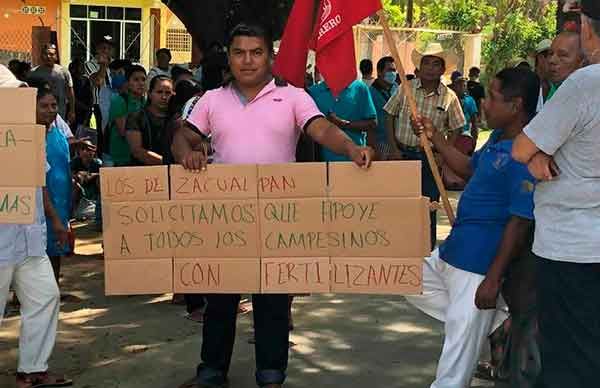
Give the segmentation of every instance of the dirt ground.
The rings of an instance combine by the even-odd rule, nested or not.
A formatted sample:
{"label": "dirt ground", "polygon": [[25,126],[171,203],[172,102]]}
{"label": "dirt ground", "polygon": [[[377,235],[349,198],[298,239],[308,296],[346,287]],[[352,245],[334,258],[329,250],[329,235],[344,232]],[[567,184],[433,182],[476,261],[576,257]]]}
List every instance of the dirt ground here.
{"label": "dirt ground", "polygon": [[[101,236],[85,224],[78,224],[76,231],[78,237],[75,256],[63,261],[61,292],[67,296],[61,307],[59,331],[50,369],[66,374],[75,380],[75,388],[175,388],[193,375],[200,357],[201,325],[184,318],[186,307],[171,304],[171,295],[124,297],[104,297],[103,262],[101,258]],[[420,313],[398,296],[357,296],[328,294],[297,298],[294,305],[295,329],[291,337],[292,343],[286,387],[392,387],[415,388],[427,387],[434,377],[436,364],[442,344],[442,324]],[[252,336],[252,314],[239,316],[237,340],[230,374],[231,388],[255,388],[253,346],[248,341]],[[0,388],[13,388],[18,351],[19,316],[14,314],[5,319],[0,330]],[[438,237],[444,238],[449,230],[447,219],[441,217]],[[490,387],[489,383],[475,381],[472,387]]]}

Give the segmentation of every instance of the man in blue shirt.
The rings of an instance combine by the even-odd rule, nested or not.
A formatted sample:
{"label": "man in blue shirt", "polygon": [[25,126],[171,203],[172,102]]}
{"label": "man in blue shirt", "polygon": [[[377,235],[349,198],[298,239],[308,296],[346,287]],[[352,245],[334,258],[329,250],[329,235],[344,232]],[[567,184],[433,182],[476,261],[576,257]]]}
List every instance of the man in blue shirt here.
{"label": "man in blue shirt", "polygon": [[511,158],[512,143],[535,114],[540,81],[532,71],[521,69],[507,69],[500,72],[491,83],[488,97],[483,104],[489,124],[496,129],[487,144],[470,158],[457,150],[434,128],[431,119],[419,117],[413,124],[418,132],[425,131],[448,165],[459,175],[470,180],[459,202],[457,219],[447,240],[425,260],[423,276],[423,295],[407,297],[408,301],[426,313],[445,323],[445,341],[432,388],[456,388],[468,386],[486,338],[501,321],[495,318],[496,306],[503,277],[509,265],[525,244],[533,218],[533,196],[535,181],[525,165]]}
{"label": "man in blue shirt", "polygon": [[[377,125],[376,119],[377,115],[368,86],[360,80],[356,80],[343,90],[338,97],[334,97],[331,91],[325,81],[312,86],[309,90],[309,93],[317,105],[319,109],[332,123],[340,128],[358,145],[365,146],[368,144],[374,148],[375,138],[375,132]],[[324,147],[321,153],[321,159],[324,161],[351,161],[344,155],[339,155]]]}
{"label": "man in blue shirt", "polygon": [[467,93],[467,87],[466,80],[461,72],[456,71],[451,74],[452,83],[450,87],[457,95],[459,97],[465,118],[466,122],[465,126],[463,130],[463,135],[471,136],[476,145],[478,134],[478,129],[477,125],[479,113],[475,99]]}
{"label": "man in blue shirt", "polygon": [[377,64],[377,77],[369,89],[377,114],[376,143],[377,158],[380,160],[386,160],[391,156],[393,149],[389,144],[387,130],[385,124],[385,114],[384,107],[395,92],[397,88],[396,80],[397,73],[393,57],[388,56],[380,59]]}

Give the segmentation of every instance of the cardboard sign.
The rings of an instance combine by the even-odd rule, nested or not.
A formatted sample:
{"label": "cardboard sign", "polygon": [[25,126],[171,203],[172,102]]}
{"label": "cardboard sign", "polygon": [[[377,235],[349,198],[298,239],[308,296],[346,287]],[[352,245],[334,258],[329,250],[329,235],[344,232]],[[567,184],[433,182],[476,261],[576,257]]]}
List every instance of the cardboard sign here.
{"label": "cardboard sign", "polygon": [[257,165],[234,165],[212,164],[207,166],[207,170],[196,173],[187,171],[180,165],[170,165],[171,187],[171,198],[176,200],[221,199],[257,199]]}
{"label": "cardboard sign", "polygon": [[43,126],[30,124],[26,125],[4,124],[0,124],[0,165],[3,166],[0,176],[0,186],[33,187],[40,187],[45,186],[46,169],[45,140],[46,131]]}
{"label": "cardboard sign", "polygon": [[36,98],[37,90],[34,88],[0,88],[0,122],[8,124],[36,124]]}
{"label": "cardboard sign", "polygon": [[142,167],[125,167],[100,168],[101,197],[104,202],[148,201],[160,201],[169,199],[168,166],[144,166]]}
{"label": "cardboard sign", "polygon": [[431,220],[430,213],[431,215],[430,204],[430,200],[426,197],[421,198],[422,203],[424,226],[423,245],[424,243],[422,257],[429,257],[431,254]]}
{"label": "cardboard sign", "polygon": [[423,256],[425,229],[423,202],[422,198],[366,198],[333,198],[329,200],[322,213],[323,220],[328,223],[328,229],[329,253],[331,257],[418,257]]}
{"label": "cardboard sign", "polygon": [[259,198],[294,198],[317,197],[326,197],[327,177],[327,167],[326,163],[298,163],[294,164],[284,164],[258,165],[258,194]]}
{"label": "cardboard sign", "polygon": [[179,293],[260,293],[260,259],[256,258],[252,259],[244,258],[213,258],[191,259],[182,259],[176,258],[174,261],[174,292]]}
{"label": "cardboard sign", "polygon": [[253,200],[189,201],[171,201],[172,208],[168,211],[173,215],[172,232],[184,241],[180,244],[175,245],[174,257],[229,257],[238,258],[247,257],[254,258],[259,257],[258,210],[257,200]]}
{"label": "cardboard sign", "polygon": [[[418,294],[422,287],[422,258],[430,254],[429,201],[420,194],[421,162],[375,163],[371,170],[363,170],[350,163],[320,163],[264,165],[210,165],[206,171],[191,174],[179,166],[170,166],[170,181],[165,167],[110,168],[101,170],[104,219],[104,246],[107,265],[107,294],[129,294],[163,292],[167,287],[178,293],[323,293],[328,292],[374,294]],[[139,269],[140,264],[157,273],[151,276]],[[167,283],[163,277],[171,269],[171,283]]]}
{"label": "cardboard sign", "polygon": [[389,162],[374,162],[369,169],[360,168],[353,163],[329,163],[329,197],[421,197],[421,161],[391,161]]}
{"label": "cardboard sign", "polygon": [[43,211],[43,209],[36,209],[36,188],[0,187],[0,224],[32,224],[34,221],[35,211]]}
{"label": "cardboard sign", "polygon": [[172,233],[172,221],[175,216],[172,208],[177,205],[167,201],[148,201],[146,202],[104,202],[103,214],[104,255],[106,259],[157,258],[173,257],[177,245],[184,243]]}
{"label": "cardboard sign", "polygon": [[422,258],[331,258],[331,292],[338,293],[363,294],[391,294],[416,295],[422,293]]}
{"label": "cardboard sign", "polygon": [[319,257],[328,256],[329,252],[327,229],[327,225],[321,217],[323,203],[327,203],[327,199],[286,199],[259,200],[260,208],[260,227],[261,257]]}
{"label": "cardboard sign", "polygon": [[147,259],[111,260],[105,261],[105,295],[132,295],[161,294],[173,292],[173,260],[169,258],[161,259]]}
{"label": "cardboard sign", "polygon": [[330,261],[329,257],[318,257],[314,258],[263,258],[261,261],[261,293],[308,293],[312,292],[325,293],[330,292]]}

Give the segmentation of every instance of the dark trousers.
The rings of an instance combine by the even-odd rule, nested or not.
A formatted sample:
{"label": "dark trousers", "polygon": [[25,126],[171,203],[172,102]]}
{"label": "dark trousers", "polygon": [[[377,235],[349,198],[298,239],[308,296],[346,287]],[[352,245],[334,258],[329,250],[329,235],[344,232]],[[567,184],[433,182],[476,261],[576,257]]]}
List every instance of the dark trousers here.
{"label": "dark trousers", "polygon": [[[257,385],[262,386],[269,384],[283,384],[288,362],[289,330],[288,310],[289,306],[289,295],[277,294],[252,295],[254,319],[256,370],[256,379]],[[207,307],[204,317],[202,350],[201,355],[202,363],[198,368],[198,380],[205,383],[219,385],[225,382],[230,366],[236,332],[236,320],[240,295],[212,294],[207,296]]]}
{"label": "dark trousers", "polygon": [[539,322],[541,339],[542,377],[541,388],[587,388],[599,386],[598,375],[600,368],[600,264],[578,264],[554,261],[540,258],[538,265]]}
{"label": "dark trousers", "polygon": [[184,294],[184,298],[186,305],[186,311],[190,314],[205,307],[206,303],[205,295],[201,294]]}
{"label": "dark trousers", "polygon": [[[431,168],[424,152],[418,152],[414,151],[402,150],[404,156],[404,160],[421,161],[422,163],[422,195],[429,198],[432,202],[440,202],[440,193],[435,182]],[[437,211],[430,212],[431,224],[431,250],[433,251],[437,242]]]}
{"label": "dark trousers", "polygon": [[61,256],[49,256],[50,261],[52,266],[55,278],[56,281],[58,285],[60,284],[59,279],[60,281],[61,261]]}

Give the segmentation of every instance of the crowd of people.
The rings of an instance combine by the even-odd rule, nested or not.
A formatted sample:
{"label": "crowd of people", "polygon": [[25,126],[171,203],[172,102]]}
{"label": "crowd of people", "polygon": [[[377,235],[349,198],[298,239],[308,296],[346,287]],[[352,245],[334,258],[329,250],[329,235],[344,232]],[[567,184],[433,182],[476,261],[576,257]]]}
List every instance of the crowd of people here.
{"label": "crowd of people", "polygon": [[[140,65],[112,57],[112,41],[106,37],[96,43],[92,61],[74,60],[67,69],[57,64],[57,48],[51,44],[44,47],[41,66],[30,69],[11,61],[10,72],[0,65],[0,87],[37,87],[37,123],[46,127],[47,187],[37,193],[41,213],[33,225],[0,225],[0,320],[11,283],[20,303],[22,323],[17,387],[68,386],[72,381],[48,372],[47,362],[55,342],[59,305],[60,259],[73,251],[69,224],[90,204],[99,229],[101,225],[99,170],[102,166],[136,166],[181,163],[187,170],[201,170],[209,163],[282,163],[300,161],[353,162],[367,169],[372,160],[413,160],[422,161],[422,194],[437,202],[441,195],[418,135],[425,133],[430,140],[447,186],[463,189],[456,221],[447,239],[437,247],[437,212],[431,211],[431,256],[424,261],[423,295],[405,297],[412,305],[444,323],[444,342],[432,388],[467,388],[474,374],[492,379],[509,379],[514,387],[587,387],[595,385],[596,349],[600,349],[600,308],[594,295],[600,286],[600,181],[598,92],[600,53],[600,5],[583,0],[582,29],[578,32],[567,31],[537,45],[534,71],[521,64],[492,75],[486,89],[479,81],[480,69],[470,68],[468,78],[453,68],[449,54],[437,43],[412,53],[416,72],[407,80],[421,116],[412,117],[393,57],[360,61],[361,77],[335,96],[316,68],[305,89],[295,88],[270,73],[275,51],[269,34],[260,26],[241,24],[232,31],[227,50],[215,43],[208,50],[200,72],[171,64],[171,53],[165,48],[156,51],[156,66],[148,71]],[[202,360],[195,376],[181,387],[226,387],[234,344],[240,295],[185,295],[189,313],[200,313],[203,322]],[[252,296],[256,350],[256,382],[259,387],[276,388],[284,384],[287,370],[291,299],[289,295],[256,295]],[[483,124],[494,131],[484,146],[475,150]],[[480,362],[481,348],[490,340],[491,361]],[[442,78],[451,72],[448,85]]]}

